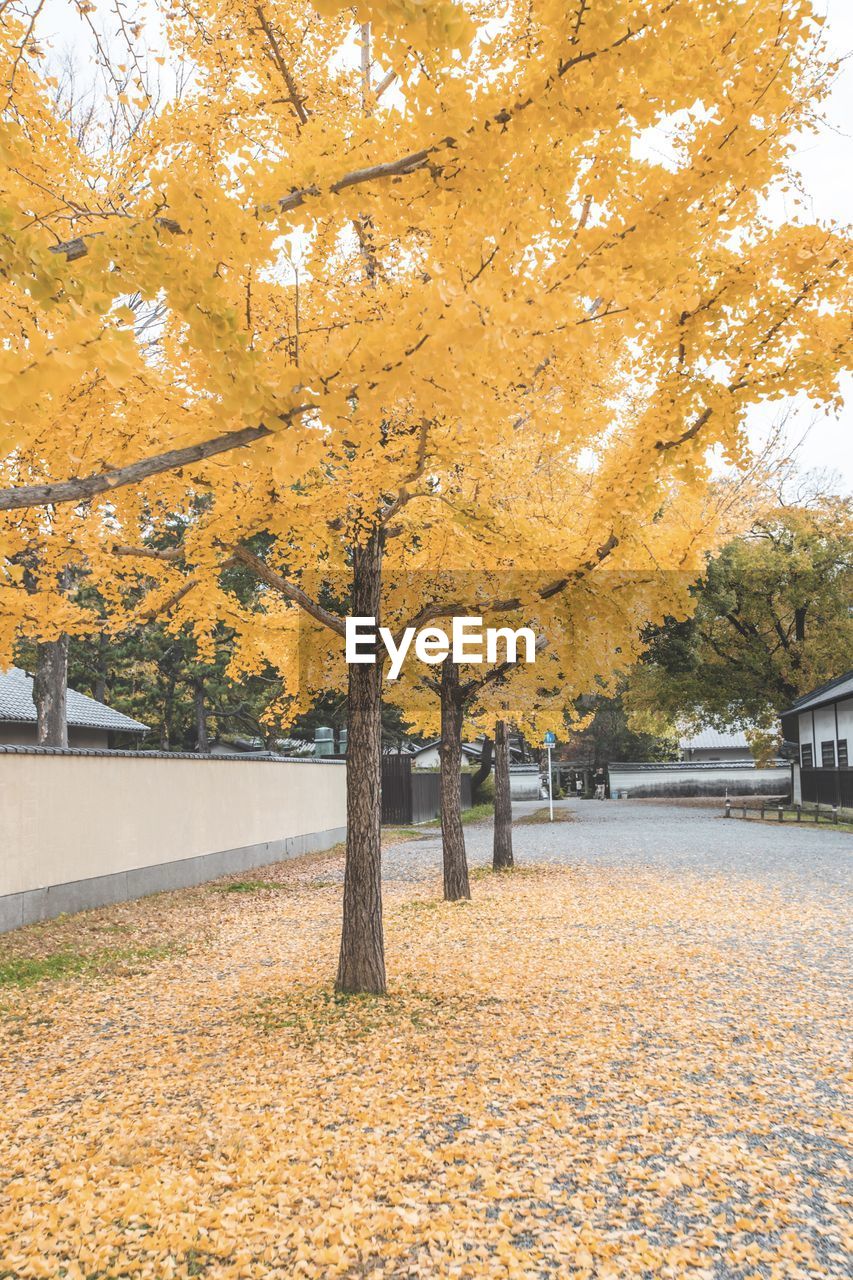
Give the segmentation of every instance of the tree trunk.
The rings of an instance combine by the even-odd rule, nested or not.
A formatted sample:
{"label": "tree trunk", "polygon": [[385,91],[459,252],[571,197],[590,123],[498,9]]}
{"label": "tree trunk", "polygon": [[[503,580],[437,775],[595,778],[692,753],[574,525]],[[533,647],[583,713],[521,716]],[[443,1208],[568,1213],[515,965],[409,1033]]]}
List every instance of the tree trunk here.
{"label": "tree trunk", "polygon": [[471,898],[463,828],[461,817],[461,754],[463,710],[459,687],[458,665],[449,657],[442,662],[441,695],[440,796],[443,855],[444,899],[450,901]]}
{"label": "tree trunk", "polygon": [[506,723],[500,720],[495,727],[495,802],[493,856],[493,870],[498,871],[511,868],[514,864],[512,844],[512,810],[509,765],[509,744]]}
{"label": "tree trunk", "polygon": [[491,737],[485,736],[483,742],[480,764],[472,777],[472,799],[476,794],[477,790],[491,773],[493,758],[493,743]]}
{"label": "tree trunk", "polygon": [[106,633],[101,631],[98,638],[96,676],[92,695],[95,700],[103,704],[107,702],[107,671],[109,640]]}
{"label": "tree trunk", "polygon": [[[382,919],[381,877],[381,693],[382,667],[378,656],[374,664],[350,664],[348,670],[347,816],[346,854],[341,943],[336,987],[340,992],[385,994],[386,984]],[[381,535],[376,533],[354,553],[351,608],[353,616],[368,616],[380,619],[382,546]]]}
{"label": "tree trunk", "polygon": [[41,746],[57,748],[68,748],[67,711],[68,635],[62,635],[56,640],[37,645],[37,665],[33,687],[33,694],[37,715],[37,743]]}
{"label": "tree trunk", "polygon": [[207,718],[205,702],[205,692],[203,680],[199,678],[194,683],[194,702],[196,729],[196,749],[198,753],[206,754],[210,752],[210,745],[207,728]]}

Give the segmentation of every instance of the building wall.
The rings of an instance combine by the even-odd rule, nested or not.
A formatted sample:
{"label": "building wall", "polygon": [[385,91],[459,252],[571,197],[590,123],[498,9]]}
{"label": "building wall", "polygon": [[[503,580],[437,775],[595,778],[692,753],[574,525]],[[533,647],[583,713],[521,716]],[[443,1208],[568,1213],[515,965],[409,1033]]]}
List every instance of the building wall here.
{"label": "building wall", "polygon": [[614,799],[618,791],[625,797],[659,796],[663,797],[740,795],[760,794],[777,795],[786,794],[790,789],[791,769],[786,763],[760,768],[723,762],[716,764],[683,762],[679,764],[611,765],[609,769],[610,793]]}
{"label": "building wall", "polygon": [[[37,739],[37,731],[35,723],[26,723],[0,722],[0,745],[16,745],[35,746]],[[69,747],[85,749],[107,749],[109,745],[109,734],[107,730],[68,726]]]}
{"label": "building wall", "polygon": [[838,717],[838,737],[847,740],[849,753],[853,758],[853,698],[848,698],[836,704]]}
{"label": "building wall", "polygon": [[512,799],[540,799],[540,775],[538,765],[510,765],[510,791]]}
{"label": "building wall", "polygon": [[721,748],[691,748],[683,751],[683,759],[698,761],[744,761],[750,764],[753,758],[748,747],[723,747]]}
{"label": "building wall", "polygon": [[[836,743],[839,739],[848,741],[848,758],[853,760],[853,698],[847,698],[837,703],[800,713],[798,718],[800,748],[804,744],[811,744],[813,751],[814,767],[822,767],[821,742],[831,740]],[[836,744],[834,765],[838,763],[837,748]]]}
{"label": "building wall", "polygon": [[294,761],[126,754],[85,755],[68,752],[17,751],[7,748],[0,756],[0,931],[59,914],[191,884],[332,845],[344,837],[346,821],[346,769],[338,762]]}

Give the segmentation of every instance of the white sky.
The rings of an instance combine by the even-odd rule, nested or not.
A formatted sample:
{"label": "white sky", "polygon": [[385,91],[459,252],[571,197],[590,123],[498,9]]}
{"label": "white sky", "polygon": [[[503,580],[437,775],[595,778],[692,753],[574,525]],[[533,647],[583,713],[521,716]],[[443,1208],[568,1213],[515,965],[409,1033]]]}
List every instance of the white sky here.
{"label": "white sky", "polygon": [[[853,128],[853,0],[816,0],[816,7],[827,16],[826,32],[831,52],[836,57],[847,56],[824,111],[827,123],[817,136],[811,135],[803,139],[797,149],[797,164],[801,174],[803,188],[810,201],[812,216],[822,220],[834,219],[848,225],[853,223],[853,148],[850,141]],[[802,441],[796,456],[800,469],[827,468],[836,472],[837,488],[853,494],[853,375],[846,374],[842,383],[846,406],[839,417],[818,414],[804,397],[792,401],[786,433],[792,448]],[[774,405],[755,413],[753,436],[756,443],[766,434],[767,427],[780,416],[780,405]]]}
{"label": "white sky", "polygon": [[[797,148],[796,161],[802,177],[803,189],[815,218],[853,224],[853,148],[850,141],[853,128],[853,0],[815,0],[816,8],[827,17],[826,31],[831,54],[846,58],[825,109],[826,124],[816,136],[803,137]],[[787,410],[785,436],[802,470],[827,469],[833,472],[833,485],[843,492],[853,493],[853,375],[847,374],[843,382],[845,407],[839,416],[821,413],[802,396],[786,405],[759,406],[752,416],[751,437],[758,446]],[[72,0],[46,0],[39,25],[43,34],[52,36],[55,51],[82,41],[80,19]],[[97,8],[103,12],[112,6],[104,0],[96,0]]]}

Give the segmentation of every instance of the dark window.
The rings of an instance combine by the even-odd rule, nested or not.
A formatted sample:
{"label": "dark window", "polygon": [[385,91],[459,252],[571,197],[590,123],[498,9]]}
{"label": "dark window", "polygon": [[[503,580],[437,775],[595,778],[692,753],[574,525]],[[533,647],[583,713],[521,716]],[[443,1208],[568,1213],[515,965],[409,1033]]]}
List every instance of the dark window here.
{"label": "dark window", "polygon": [[833,740],[821,741],[821,763],[823,768],[835,768],[835,745]]}
{"label": "dark window", "polygon": [[802,768],[813,768],[813,749],[811,744],[803,744],[801,748],[802,762]]}
{"label": "dark window", "polygon": [[838,763],[839,767],[848,767],[849,763],[848,756],[848,748],[847,739],[838,740],[837,748],[838,752]]}

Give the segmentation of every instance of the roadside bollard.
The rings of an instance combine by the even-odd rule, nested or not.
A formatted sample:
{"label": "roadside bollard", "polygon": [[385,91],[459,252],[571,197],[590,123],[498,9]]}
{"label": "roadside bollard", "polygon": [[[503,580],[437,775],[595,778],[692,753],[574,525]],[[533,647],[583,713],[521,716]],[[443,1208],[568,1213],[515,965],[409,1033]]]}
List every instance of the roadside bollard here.
{"label": "roadside bollard", "polygon": [[835,805],[833,805],[832,810],[832,819],[833,823],[838,824],[838,807]]}
{"label": "roadside bollard", "polygon": [[724,818],[731,818],[731,804],[730,800],[726,797],[725,803],[725,807]]}
{"label": "roadside bollard", "polygon": [[779,804],[778,809],[778,820],[780,823],[784,821],[783,812],[783,806]]}
{"label": "roadside bollard", "polygon": [[760,806],[760,817],[763,822],[765,815],[765,806],[763,801]]}
{"label": "roadside bollard", "polygon": [[742,818],[745,820],[747,817],[747,808],[746,804],[743,804],[742,809]]}

